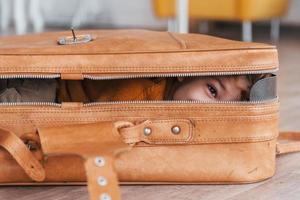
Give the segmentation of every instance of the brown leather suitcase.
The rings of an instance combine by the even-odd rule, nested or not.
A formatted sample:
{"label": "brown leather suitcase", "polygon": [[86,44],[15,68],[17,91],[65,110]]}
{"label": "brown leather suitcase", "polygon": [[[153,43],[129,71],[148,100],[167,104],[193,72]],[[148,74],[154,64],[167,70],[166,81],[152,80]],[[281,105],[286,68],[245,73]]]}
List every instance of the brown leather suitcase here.
{"label": "brown leather suitcase", "polygon": [[[237,184],[261,181],[274,176],[276,155],[300,150],[299,137],[296,133],[286,133],[278,134],[278,99],[275,94],[272,98],[246,101],[220,101],[216,102],[159,100],[82,102],[71,100],[59,102],[12,102],[0,103],[0,184],[6,185],[65,184],[83,184],[87,180],[91,199],[107,200],[120,198],[118,186],[118,180],[123,183],[162,184],[168,183],[193,184]],[[103,30],[99,31],[78,31],[74,37],[68,32],[45,33],[34,35],[4,37],[0,39],[0,79],[54,79],[70,83],[86,80],[106,80],[174,77],[248,75],[270,73],[274,78],[278,68],[278,60],[276,47],[264,44],[233,41],[209,36],[194,34],[180,34],[139,30]],[[290,141],[286,143],[278,143],[278,139]],[[277,91],[272,80],[272,90]]]}

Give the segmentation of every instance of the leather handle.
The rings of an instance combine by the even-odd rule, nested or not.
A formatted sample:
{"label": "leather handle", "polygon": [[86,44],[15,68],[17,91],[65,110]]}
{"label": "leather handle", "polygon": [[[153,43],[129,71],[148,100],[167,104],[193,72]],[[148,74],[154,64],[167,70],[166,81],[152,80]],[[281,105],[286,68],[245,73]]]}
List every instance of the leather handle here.
{"label": "leather handle", "polygon": [[278,143],[276,147],[277,155],[278,155],[295,152],[299,152],[300,150],[300,132],[281,132],[279,135],[278,139]]}
{"label": "leather handle", "polygon": [[24,170],[27,175],[32,179],[36,181],[43,181],[45,178],[45,171],[42,165],[41,164],[34,156],[20,138],[15,135],[14,133],[7,130],[3,129],[0,128],[0,146],[1,146],[9,152],[17,162]]}
{"label": "leather handle", "polygon": [[92,124],[84,124],[70,125],[58,127],[44,127],[37,129],[40,136],[41,144],[44,153],[48,155],[69,154],[77,155],[83,158],[87,178],[88,188],[90,196],[90,200],[119,200],[121,199],[117,174],[114,167],[114,161],[117,156],[131,149],[131,147],[122,141],[121,137],[117,131],[119,127],[128,126],[128,123],[121,123],[116,126],[111,122],[100,122]]}

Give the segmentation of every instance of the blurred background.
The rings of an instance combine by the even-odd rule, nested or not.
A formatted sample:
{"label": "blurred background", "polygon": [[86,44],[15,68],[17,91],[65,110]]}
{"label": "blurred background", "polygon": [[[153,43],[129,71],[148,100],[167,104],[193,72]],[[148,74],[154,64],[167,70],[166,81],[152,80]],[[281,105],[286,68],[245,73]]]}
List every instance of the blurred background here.
{"label": "blurred background", "polygon": [[237,40],[272,43],[278,46],[280,58],[280,63],[279,92],[282,104],[281,108],[282,118],[280,123],[281,129],[300,129],[300,123],[290,123],[295,119],[299,119],[300,102],[300,91],[299,86],[300,66],[300,0],[46,0],[0,0],[0,35],[2,36],[18,34],[19,35],[38,32],[64,30],[72,28],[77,29],[100,29],[139,28],[162,31],[202,33]]}
{"label": "blurred background", "polygon": [[255,40],[257,34],[259,39],[261,39],[259,35],[268,32],[271,40],[278,41],[280,35],[279,26],[284,30],[296,29],[300,27],[300,0],[196,0],[87,0],[43,0],[0,0],[0,11],[1,35],[16,34],[22,34],[55,30],[64,30],[73,27],[78,29],[89,28],[142,28],[158,30],[164,30],[184,32],[204,33],[214,35],[222,32],[225,37],[230,37],[247,41]]}

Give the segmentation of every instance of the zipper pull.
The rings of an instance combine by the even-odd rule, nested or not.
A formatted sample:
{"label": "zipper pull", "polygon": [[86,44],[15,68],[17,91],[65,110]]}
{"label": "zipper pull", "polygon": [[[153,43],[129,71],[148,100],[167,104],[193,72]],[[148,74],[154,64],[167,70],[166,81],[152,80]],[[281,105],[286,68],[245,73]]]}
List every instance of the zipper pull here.
{"label": "zipper pull", "polygon": [[79,73],[73,73],[63,74],[62,72],[61,76],[61,80],[83,80],[84,78],[83,74]]}
{"label": "zipper pull", "polygon": [[78,108],[82,108],[84,104],[81,102],[62,102],[61,104],[61,108],[64,109],[74,108],[74,109]]}

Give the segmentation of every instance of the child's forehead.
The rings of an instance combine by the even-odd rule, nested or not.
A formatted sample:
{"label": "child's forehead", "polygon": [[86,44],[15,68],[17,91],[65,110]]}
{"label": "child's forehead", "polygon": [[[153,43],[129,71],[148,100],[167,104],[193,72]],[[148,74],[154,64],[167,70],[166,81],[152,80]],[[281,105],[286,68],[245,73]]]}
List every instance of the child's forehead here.
{"label": "child's forehead", "polygon": [[242,88],[246,88],[250,87],[251,83],[251,82],[246,75],[229,75],[225,76],[210,76],[196,77],[192,77],[186,80],[191,81],[193,81],[192,82],[200,80],[209,80],[214,79],[219,80],[227,84],[234,85],[238,86]]}
{"label": "child's forehead", "polygon": [[240,76],[222,76],[221,78],[215,77],[218,79],[219,79],[225,83],[223,84],[227,84],[233,86],[237,89],[242,90],[246,90],[246,91],[250,89],[251,83],[250,81],[246,76],[242,75]]}

